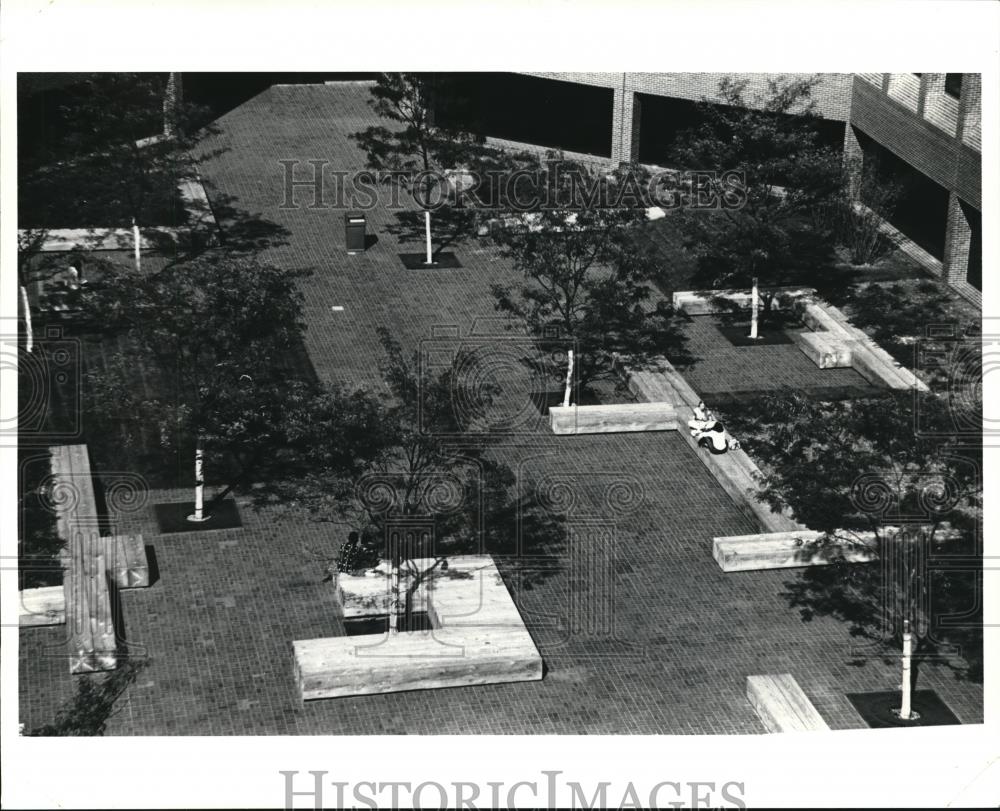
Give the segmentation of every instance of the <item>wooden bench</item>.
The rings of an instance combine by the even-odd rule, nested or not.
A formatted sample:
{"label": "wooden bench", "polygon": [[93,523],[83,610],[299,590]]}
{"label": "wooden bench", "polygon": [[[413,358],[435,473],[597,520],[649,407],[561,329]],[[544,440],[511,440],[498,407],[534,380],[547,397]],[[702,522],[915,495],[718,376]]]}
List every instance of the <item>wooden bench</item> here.
{"label": "wooden bench", "polygon": [[668,402],[656,402],[585,406],[549,407],[550,423],[553,433],[559,435],[676,430],[678,425],[675,406]]}
{"label": "wooden bench", "polygon": [[20,591],[19,610],[19,627],[38,627],[56,625],[65,623],[66,617],[66,603],[64,586],[58,586],[31,588]]}
{"label": "wooden bench", "polygon": [[150,570],[146,548],[141,534],[121,535],[105,538],[105,553],[112,579],[118,588],[125,589],[149,587],[150,583]]}
{"label": "wooden bench", "polygon": [[113,669],[117,663],[117,641],[114,627],[104,541],[99,532],[99,520],[86,445],[65,445],[51,447],[51,463],[54,480],[53,489],[58,533],[66,542],[64,553],[64,583],[66,608],[67,642],[70,652],[70,672],[74,674]]}
{"label": "wooden bench", "polygon": [[770,507],[754,498],[759,486],[757,480],[758,468],[743,450],[730,450],[724,454],[712,454],[700,448],[688,430],[687,423],[694,415],[694,408],[701,398],[666,358],[660,357],[653,362],[651,368],[637,371],[625,368],[623,373],[629,389],[638,396],[644,396],[648,393],[667,397],[675,406],[678,433],[683,437],[719,484],[748,519],[768,531],[786,531],[804,528],[784,514],[771,511]]}
{"label": "wooden bench", "polygon": [[876,555],[875,549],[853,544],[830,542],[820,544],[816,543],[825,533],[802,529],[790,531],[775,532],[736,536],[713,537],[712,555],[724,572],[731,572],[827,565],[840,560],[855,563],[864,563],[872,561]]}
{"label": "wooden bench", "polygon": [[794,344],[811,360],[821,369],[836,368],[848,368],[852,366],[852,348],[854,342],[827,332],[790,332],[790,336]]}
{"label": "wooden bench", "polygon": [[[434,630],[430,632],[407,632],[293,641],[293,674],[301,699],[308,700],[366,694],[538,680],[542,679],[542,660],[490,555],[449,558],[448,572],[437,572],[426,590],[426,607]],[[414,561],[418,570],[425,570],[434,560]],[[384,594],[387,587],[384,581],[373,591]],[[378,598],[372,612],[382,608]]]}
{"label": "wooden bench", "polygon": [[792,675],[786,673],[773,675],[752,675],[747,677],[747,698],[767,730],[772,733],[815,731],[829,731],[828,725],[807,697]]}

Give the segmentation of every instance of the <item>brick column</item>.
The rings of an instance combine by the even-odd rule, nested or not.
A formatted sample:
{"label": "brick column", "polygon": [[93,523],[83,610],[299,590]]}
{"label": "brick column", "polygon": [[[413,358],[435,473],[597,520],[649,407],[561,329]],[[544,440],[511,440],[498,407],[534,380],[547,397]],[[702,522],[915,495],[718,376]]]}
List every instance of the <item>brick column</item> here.
{"label": "brick column", "polygon": [[952,191],[949,196],[942,276],[950,284],[966,281],[971,239],[971,228],[965,215],[959,197]]}
{"label": "brick column", "polygon": [[962,75],[962,87],[959,110],[958,134],[963,142],[976,148],[980,148],[981,128],[981,75],[967,73]]}
{"label": "brick column", "polygon": [[641,116],[641,102],[635,92],[619,87],[614,89],[611,158],[613,164],[617,165],[638,160],[639,152],[639,139]]}

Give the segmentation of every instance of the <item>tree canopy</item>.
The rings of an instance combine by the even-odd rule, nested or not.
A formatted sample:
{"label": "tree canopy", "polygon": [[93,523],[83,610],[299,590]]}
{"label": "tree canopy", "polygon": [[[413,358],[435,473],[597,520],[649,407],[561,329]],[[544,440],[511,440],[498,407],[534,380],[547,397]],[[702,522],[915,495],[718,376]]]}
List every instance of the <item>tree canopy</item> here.
{"label": "tree canopy", "polygon": [[[760,460],[763,473],[761,499],[777,510],[789,506],[799,521],[837,541],[828,546],[835,565],[807,568],[798,581],[787,584],[789,602],[801,609],[804,620],[824,613],[850,621],[853,634],[875,640],[896,638],[904,618],[910,620],[919,635],[921,653],[937,652],[966,658],[956,669],[972,678],[981,677],[981,611],[977,595],[981,589],[982,447],[962,440],[957,427],[976,422],[976,414],[961,413],[968,405],[937,396],[905,392],[889,392],[869,399],[823,403],[793,393],[767,396],[726,419],[749,452]],[[863,544],[879,555],[873,564],[847,564],[837,552],[846,544]],[[931,566],[929,557],[953,555],[967,564],[959,567]]]}
{"label": "tree canopy", "polygon": [[[741,178],[737,184],[741,205],[722,205],[716,211],[684,210],[690,248],[697,258],[696,286],[711,288],[748,287],[756,276],[764,287],[807,282],[829,258],[833,245],[833,232],[823,214],[844,184],[840,155],[822,142],[812,92],[818,79],[770,79],[766,93],[748,94],[748,81],[726,77],[719,83],[719,102],[700,104],[701,122],[678,135],[671,154],[677,168],[718,173],[713,177],[706,175],[704,181],[720,200],[731,196],[733,177]],[[770,308],[771,296],[764,292],[765,311]]]}
{"label": "tree canopy", "polygon": [[608,174],[552,154],[535,166],[539,189],[533,210],[509,216],[492,237],[523,279],[518,285],[492,284],[497,310],[526,324],[530,333],[538,338],[554,335],[576,346],[577,379],[583,387],[613,375],[615,355],[627,355],[640,364],[644,358],[678,348],[679,338],[672,325],[672,311],[666,299],[655,300],[654,285],[661,273],[650,246],[636,237],[647,218],[644,207],[621,202],[623,185],[634,178],[635,166]]}

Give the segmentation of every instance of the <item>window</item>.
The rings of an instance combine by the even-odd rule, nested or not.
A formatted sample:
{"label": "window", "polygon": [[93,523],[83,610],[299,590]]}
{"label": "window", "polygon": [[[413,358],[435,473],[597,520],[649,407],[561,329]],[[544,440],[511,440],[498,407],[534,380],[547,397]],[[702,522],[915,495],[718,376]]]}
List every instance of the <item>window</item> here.
{"label": "window", "polygon": [[945,92],[949,95],[955,98],[959,98],[961,94],[962,82],[962,73],[947,73],[945,81]]}

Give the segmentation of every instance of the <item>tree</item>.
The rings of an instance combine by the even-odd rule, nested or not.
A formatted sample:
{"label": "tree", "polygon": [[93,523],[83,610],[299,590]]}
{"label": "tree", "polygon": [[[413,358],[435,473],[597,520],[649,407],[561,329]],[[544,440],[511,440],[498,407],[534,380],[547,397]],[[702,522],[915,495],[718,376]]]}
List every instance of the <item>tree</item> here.
{"label": "tree", "polygon": [[[448,79],[409,73],[382,73],[372,88],[369,103],[374,111],[391,125],[373,125],[351,136],[366,154],[368,168],[379,173],[379,179],[410,191],[423,212],[423,226],[426,249],[426,264],[430,265],[444,246],[471,232],[482,218],[477,208],[462,205],[464,194],[461,190],[463,171],[473,173],[478,178],[495,177],[505,164],[502,151],[488,147],[473,135],[451,126],[437,125],[434,114],[434,97],[447,90],[438,86]],[[436,206],[446,226],[446,238],[432,251],[431,212]],[[400,212],[400,223],[403,231],[412,228],[412,214]]]}
{"label": "tree", "polygon": [[[956,427],[975,422],[975,415],[955,413],[961,406],[931,394],[918,399],[909,391],[887,393],[870,399],[829,403],[810,400],[798,394],[768,396],[727,418],[745,446],[760,461],[763,472],[761,499],[777,510],[790,507],[798,521],[826,535],[803,552],[827,551],[834,565],[807,568],[799,581],[787,585],[789,602],[801,609],[804,621],[825,613],[851,622],[851,634],[873,640],[898,639],[903,620],[908,620],[918,634],[918,654],[944,653],[957,646],[967,661],[959,669],[971,678],[981,677],[981,616],[976,595],[981,585],[979,532],[982,518],[981,447],[956,442]],[[874,563],[846,564],[841,551],[854,546],[876,551]],[[968,565],[935,569],[928,564],[930,556],[956,555]],[[948,615],[964,615],[962,624],[944,618]]]}
{"label": "tree", "polygon": [[[69,97],[60,109],[62,134],[42,156],[22,165],[22,214],[46,220],[44,224],[62,227],[109,227],[132,226],[136,263],[140,264],[140,230],[147,225],[170,225],[181,207],[177,191],[179,181],[193,172],[194,162],[190,151],[207,130],[198,131],[198,124],[207,119],[205,109],[170,97],[172,84],[167,74],[121,73],[90,74],[67,90]],[[75,203],[68,210],[66,200]]]}
{"label": "tree", "polygon": [[747,98],[748,81],[726,77],[719,83],[719,103],[700,103],[701,123],[680,133],[671,152],[677,168],[697,170],[702,190],[716,200],[739,200],[739,205],[722,203],[716,211],[684,210],[683,215],[689,234],[688,247],[695,253],[697,268],[693,281],[700,287],[749,289],[756,279],[764,288],[761,299],[764,318],[770,315],[775,286],[806,283],[814,279],[817,268],[827,264],[833,245],[832,229],[817,213],[829,211],[829,202],[840,192],[842,177],[839,154],[821,143],[812,91],[818,79],[769,79],[767,93]]}
{"label": "tree", "polygon": [[883,176],[874,157],[864,159],[857,157],[848,161],[844,168],[844,177],[840,194],[832,200],[829,210],[838,241],[846,246],[851,265],[870,265],[893,249],[895,245],[884,233],[884,223],[891,218],[902,192],[901,184]]}
{"label": "tree", "polygon": [[[195,520],[204,520],[202,470],[206,459],[241,481],[252,467],[285,443],[281,425],[286,412],[297,409],[312,396],[307,382],[288,367],[287,359],[299,351],[304,325],[301,315],[302,295],[295,282],[304,273],[284,271],[251,257],[208,254],[147,276],[134,270],[117,269],[99,284],[90,284],[86,306],[100,324],[127,336],[126,347],[101,371],[89,375],[95,411],[122,416],[142,415],[142,422],[157,426],[163,447],[193,453],[195,464]],[[137,385],[136,369],[142,369],[146,385]]]}
{"label": "tree", "polygon": [[147,663],[147,660],[127,658],[111,673],[79,677],[76,694],[59,712],[53,723],[43,725],[28,732],[28,736],[50,737],[55,736],[102,736],[106,730],[108,721],[114,716],[116,702],[127,690]]}
{"label": "tree", "polygon": [[[530,496],[511,497],[514,475],[506,465],[491,456],[483,442],[461,441],[468,430],[455,412],[454,399],[462,381],[455,378],[455,370],[464,368],[461,358],[439,376],[421,366],[417,357],[408,360],[400,346],[385,329],[378,331],[383,348],[381,368],[387,391],[383,398],[361,389],[350,392],[338,387],[327,391],[324,411],[329,418],[303,420],[293,433],[305,476],[296,474],[264,494],[264,503],[308,507],[319,520],[331,521],[345,528],[347,539],[336,557],[337,570],[347,572],[371,568],[388,557],[392,581],[389,621],[392,632],[411,625],[415,592],[427,579],[446,574],[448,557],[462,554],[503,553],[513,556],[517,549],[517,524],[534,554],[552,554],[562,541],[561,519],[545,510]],[[391,545],[388,531],[394,520],[416,517],[433,528],[433,535],[408,545]],[[486,387],[474,393],[487,399],[495,392]],[[409,572],[405,588],[400,585],[405,572]],[[416,560],[432,561],[421,569]],[[327,562],[332,556],[313,555]]]}
{"label": "tree", "polygon": [[553,153],[536,167],[540,191],[535,209],[509,218],[506,225],[495,230],[493,238],[524,279],[518,286],[492,284],[497,310],[526,324],[530,333],[538,338],[555,333],[577,346],[574,362],[578,382],[584,389],[592,383],[613,375],[617,356],[626,355],[636,364],[668,347],[676,347],[679,339],[672,325],[672,312],[666,301],[652,302],[652,286],[659,273],[651,249],[636,238],[636,232],[646,220],[645,206],[625,203],[626,184],[635,180],[635,166],[606,175]]}

